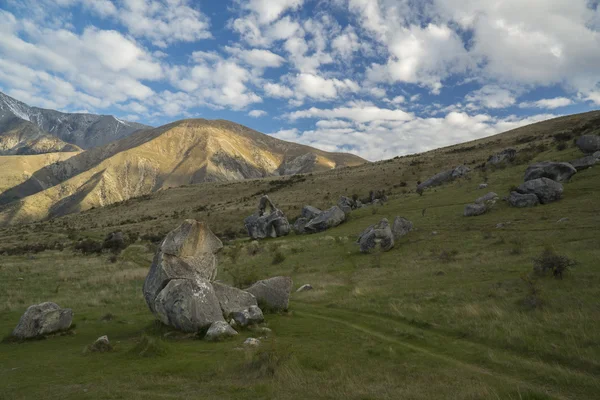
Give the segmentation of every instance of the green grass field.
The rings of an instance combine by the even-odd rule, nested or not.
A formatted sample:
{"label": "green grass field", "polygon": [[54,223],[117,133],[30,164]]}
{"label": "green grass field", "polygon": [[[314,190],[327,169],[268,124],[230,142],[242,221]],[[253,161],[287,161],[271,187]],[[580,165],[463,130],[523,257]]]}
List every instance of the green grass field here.
{"label": "green grass field", "polygon": [[[600,166],[577,173],[565,187],[562,201],[529,209],[515,209],[500,201],[492,211],[479,217],[462,217],[463,205],[490,191],[507,196],[510,187],[521,183],[526,164],[485,173],[473,171],[470,177],[419,195],[399,192],[383,207],[369,207],[353,212],[347,223],[321,234],[285,237],[261,242],[257,252],[246,238],[228,242],[219,259],[219,280],[231,283],[249,282],[276,275],[291,275],[296,288],[310,282],[315,290],[292,295],[289,313],[267,316],[267,326],[274,331],[257,350],[243,349],[244,338],[261,335],[247,330],[231,341],[216,343],[172,335],[156,324],[142,297],[141,286],[155,250],[150,243],[139,241],[120,254],[116,263],[109,262],[109,255],[84,256],[69,249],[0,257],[0,333],[9,334],[28,305],[50,300],[75,311],[73,333],[40,341],[0,344],[0,399],[224,399],[598,399],[600,391]],[[358,232],[385,217],[391,221],[397,214],[412,220],[416,228],[387,253],[360,254],[355,243]],[[578,262],[562,279],[532,275],[532,260],[547,247]],[[106,333],[115,347],[113,352],[85,354],[84,348]],[[580,155],[575,147],[564,151],[547,150],[535,159],[569,160]],[[3,239],[7,244],[44,236],[44,229],[34,235],[4,231]],[[531,277],[536,292],[534,305],[529,285],[522,278]],[[100,232],[81,229],[79,235],[100,236]],[[488,190],[476,190],[486,176],[489,184]],[[272,262],[278,253],[284,254],[283,262]],[[172,217],[170,230],[182,222]],[[278,203],[278,193],[271,194]]]}

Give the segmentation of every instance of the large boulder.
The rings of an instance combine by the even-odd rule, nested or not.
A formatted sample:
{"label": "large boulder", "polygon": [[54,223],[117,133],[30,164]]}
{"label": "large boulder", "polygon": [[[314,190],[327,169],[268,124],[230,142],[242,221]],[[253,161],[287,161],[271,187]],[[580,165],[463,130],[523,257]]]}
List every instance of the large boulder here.
{"label": "large boulder", "polygon": [[[597,163],[599,162],[599,158],[594,155],[590,155],[576,160],[571,161],[570,164],[578,171],[580,171],[589,168],[593,166]],[[600,151],[598,154],[600,155]]]}
{"label": "large boulder", "polygon": [[306,224],[310,221],[307,218],[301,217],[295,221],[293,225],[293,229],[296,234],[300,234],[305,233],[305,228]]}
{"label": "large boulder", "polygon": [[576,141],[576,145],[580,148],[579,149],[585,153],[592,153],[600,151],[600,136],[596,135],[583,135]]}
{"label": "large boulder", "polygon": [[491,165],[496,165],[504,163],[511,162],[515,159],[518,151],[512,148],[507,148],[498,153],[493,155],[489,157],[486,164]]}
{"label": "large boulder", "polygon": [[543,178],[548,178],[557,182],[564,182],[569,180],[577,171],[571,164],[564,162],[541,162],[529,166],[525,173],[524,180],[525,182],[536,179]]}
{"label": "large boulder", "polygon": [[535,206],[539,204],[539,200],[536,194],[532,194],[534,193],[522,194],[514,191],[510,193],[508,201],[511,206],[520,208],[525,207],[531,207]]}
{"label": "large boulder", "polygon": [[154,307],[155,313],[160,320],[165,324],[184,332],[196,332],[208,328],[215,322],[224,320],[219,301],[212,286],[208,280],[202,279],[193,280],[187,279],[172,279],[168,283],[160,292],[156,298]]}
{"label": "large boulder", "polygon": [[345,213],[344,213],[339,207],[335,206],[323,212],[317,217],[311,220],[306,224],[304,228],[305,232],[314,233],[321,232],[339,225],[345,221],[346,217]]}
{"label": "large boulder", "polygon": [[217,272],[217,260],[216,255],[222,248],[222,243],[212,232],[205,223],[192,220],[187,220],[167,235],[159,247],[144,283],[143,290],[144,297],[150,309],[154,312],[155,300],[159,293],[171,279],[188,279],[193,281],[206,280],[214,280]]}
{"label": "large boulder", "polygon": [[484,203],[476,203],[472,204],[467,204],[464,209],[464,216],[468,217],[469,216],[478,216],[483,214],[487,212],[488,208],[486,204]]}
{"label": "large boulder", "polygon": [[378,224],[370,226],[359,235],[357,242],[360,246],[360,251],[364,253],[370,252],[378,246],[384,251],[390,251],[394,246],[394,235],[387,219],[383,218]]}
{"label": "large boulder", "polygon": [[453,169],[441,172],[435,175],[423,182],[417,186],[417,191],[421,192],[427,188],[432,187],[439,186],[446,183],[450,182],[456,179],[466,175],[471,170],[463,164]]}
{"label": "large boulder", "polygon": [[394,239],[398,239],[403,236],[409,233],[413,228],[413,223],[403,217],[397,216],[395,218],[391,228]]}
{"label": "large boulder", "polygon": [[269,237],[280,237],[289,234],[290,230],[289,222],[282,211],[276,208],[269,198],[266,195],[261,198],[257,212],[244,220],[245,226],[251,239],[263,239]]}
{"label": "large boulder", "polygon": [[476,199],[475,202],[477,204],[484,204],[491,201],[497,200],[500,197],[494,192],[489,192],[489,193]]}
{"label": "large boulder", "polygon": [[33,338],[69,329],[72,323],[73,313],[72,309],[65,309],[61,308],[56,304],[52,302],[45,302],[40,304],[30,306],[21,317],[19,323],[13,331],[12,336],[23,339]]}
{"label": "large boulder", "polygon": [[280,311],[284,311],[288,309],[289,299],[293,283],[291,278],[279,276],[259,281],[245,290],[254,295],[263,311],[271,311],[275,312]]}
{"label": "large boulder", "polygon": [[563,189],[563,185],[550,179],[544,177],[537,179],[531,180],[524,183],[519,186],[516,191],[521,194],[535,194],[538,198],[541,204],[546,204],[558,200],[562,197]]}
{"label": "large boulder", "polygon": [[347,215],[354,209],[356,208],[356,203],[353,199],[343,196],[341,196],[337,204],[340,209]]}
{"label": "large boulder", "polygon": [[315,207],[309,205],[305,205],[307,206],[304,206],[301,213],[301,217],[307,219],[305,220],[310,220],[318,216],[323,212],[319,209]]}
{"label": "large boulder", "polygon": [[217,282],[213,282],[212,284],[223,314],[227,319],[231,313],[245,310],[252,306],[257,306],[258,304],[255,296],[246,291],[233,287]]}
{"label": "large boulder", "polygon": [[264,316],[261,309],[258,306],[254,305],[245,309],[237,311],[231,313],[231,317],[237,326],[245,327],[258,324],[264,322]]}

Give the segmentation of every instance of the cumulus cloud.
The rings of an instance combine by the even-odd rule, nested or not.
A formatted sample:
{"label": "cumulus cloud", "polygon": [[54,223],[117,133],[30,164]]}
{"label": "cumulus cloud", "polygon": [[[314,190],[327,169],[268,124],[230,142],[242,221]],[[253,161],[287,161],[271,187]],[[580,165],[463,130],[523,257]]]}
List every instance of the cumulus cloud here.
{"label": "cumulus cloud", "polygon": [[516,103],[516,99],[511,91],[500,87],[496,85],[487,85],[467,95],[465,99],[472,103],[469,108],[489,108],[493,109],[504,108],[511,106]]}
{"label": "cumulus cloud", "polygon": [[524,108],[533,108],[550,109],[554,109],[571,105],[573,102],[571,99],[563,97],[555,97],[557,98],[541,99],[536,101],[530,102],[523,102],[519,104],[519,107]]}
{"label": "cumulus cloud", "polygon": [[248,116],[255,118],[259,118],[267,115],[268,114],[266,111],[262,110],[251,110],[248,114]]}

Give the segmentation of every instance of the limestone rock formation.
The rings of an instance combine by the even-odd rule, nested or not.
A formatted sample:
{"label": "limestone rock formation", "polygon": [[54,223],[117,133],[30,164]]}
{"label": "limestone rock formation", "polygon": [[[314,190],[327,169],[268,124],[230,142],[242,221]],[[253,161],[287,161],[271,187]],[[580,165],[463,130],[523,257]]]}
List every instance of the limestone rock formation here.
{"label": "limestone rock formation", "polygon": [[293,283],[290,277],[279,276],[259,281],[245,290],[253,295],[257,298],[258,303],[263,310],[274,311],[283,311],[288,310],[289,298]]}
{"label": "limestone rock formation", "polygon": [[[599,162],[600,158],[595,156],[595,152],[594,155],[586,156],[582,158],[575,160],[571,161],[570,164],[578,171],[580,171],[589,168],[593,166],[597,163]],[[600,156],[600,152],[598,152],[598,156]]]}
{"label": "limestone rock formation", "polygon": [[531,180],[524,183],[517,188],[517,192],[521,194],[535,194],[538,198],[541,204],[546,204],[558,200],[562,197],[563,189],[563,185],[550,179],[544,177],[537,179]]}
{"label": "limestone rock formation", "polygon": [[514,191],[510,193],[508,201],[511,206],[520,208],[525,207],[531,207],[535,206],[539,204],[539,199],[534,193],[522,194]]}
{"label": "limestone rock formation", "polygon": [[352,199],[345,196],[341,196],[339,201],[338,202],[337,206],[347,215],[353,210],[357,208],[355,203],[357,202]]}
{"label": "limestone rock formation", "polygon": [[497,200],[500,197],[494,192],[489,192],[489,193],[476,199],[475,202],[477,204],[484,204],[491,201]]}
{"label": "limestone rock formation", "polygon": [[375,249],[378,244],[383,251],[390,251],[394,246],[394,235],[387,219],[383,218],[378,224],[370,226],[359,235],[357,242],[360,246],[360,252],[367,253]]}
{"label": "limestone rock formation", "polygon": [[394,220],[393,224],[391,229],[394,237],[394,239],[398,239],[403,236],[409,233],[413,228],[413,223],[403,217],[397,216]]}
{"label": "limestone rock formation", "polygon": [[260,200],[257,212],[254,214],[246,218],[244,222],[249,235],[253,239],[264,239],[268,237],[280,237],[289,234],[290,230],[289,222],[281,210],[277,209],[271,201],[268,196],[264,195]]}
{"label": "limestone rock formation", "polygon": [[323,212],[318,216],[307,223],[304,228],[304,231],[308,233],[314,233],[321,232],[339,225],[345,221],[347,215],[337,206],[335,206]]}
{"label": "limestone rock formation", "polygon": [[30,306],[22,316],[18,324],[12,333],[12,336],[22,339],[26,339],[33,338],[61,331],[66,330],[71,326],[73,315],[72,309],[65,309],[61,308],[56,304],[52,302],[45,302],[40,304]]}
{"label": "limestone rock formation", "polygon": [[512,148],[507,148],[496,154],[490,156],[486,164],[489,165],[496,165],[513,161],[516,157],[518,151]]}
{"label": "limestone rock formation", "polygon": [[525,172],[524,181],[528,181],[540,178],[548,178],[557,182],[564,182],[569,180],[577,171],[571,164],[564,162],[541,162],[529,166]]}
{"label": "limestone rock formation", "polygon": [[592,153],[600,151],[600,136],[596,135],[582,135],[576,142],[576,144],[581,151],[585,153]]}
{"label": "limestone rock formation", "polygon": [[421,192],[427,188],[438,186],[452,181],[467,174],[471,170],[463,164],[453,169],[441,172],[431,177],[417,186],[417,191]]}
{"label": "limestone rock formation", "polygon": [[488,210],[488,206],[484,203],[476,203],[472,204],[467,204],[464,209],[464,216],[478,216],[483,214],[487,212]]}
{"label": "limestone rock formation", "polygon": [[250,307],[255,306],[258,304],[255,296],[246,291],[233,287],[217,282],[213,282],[212,284],[219,302],[223,314],[227,319],[234,312],[246,310]]}
{"label": "limestone rock formation", "polygon": [[231,317],[237,326],[245,327],[258,324],[264,322],[264,317],[261,309],[257,305],[253,305],[245,309],[237,311],[231,313]]}
{"label": "limestone rock formation", "polygon": [[299,217],[294,223],[292,227],[294,231],[296,234],[300,234],[305,233],[305,228],[306,224],[310,221],[306,218],[302,217]]}
{"label": "limestone rock formation", "polygon": [[305,205],[307,206],[304,206],[301,213],[301,217],[307,219],[305,220],[310,220],[319,216],[322,212],[323,211],[315,207],[309,205]]}
{"label": "limestone rock formation", "polygon": [[204,337],[205,340],[212,341],[216,341],[221,340],[232,337],[238,335],[238,332],[233,329],[227,322],[223,321],[216,321],[211,324],[209,328]]}

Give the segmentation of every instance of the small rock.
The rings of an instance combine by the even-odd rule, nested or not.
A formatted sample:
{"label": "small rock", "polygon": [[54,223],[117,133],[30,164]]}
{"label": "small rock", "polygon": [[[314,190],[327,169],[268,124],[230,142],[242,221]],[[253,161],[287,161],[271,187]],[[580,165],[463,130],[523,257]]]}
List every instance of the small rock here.
{"label": "small rock", "polygon": [[494,192],[490,192],[483,196],[482,196],[475,200],[475,203],[479,204],[483,204],[489,201],[495,200],[498,199],[499,196]]}
{"label": "small rock", "polygon": [[398,239],[407,234],[413,230],[413,223],[403,217],[397,216],[394,220],[391,230],[394,237],[394,239]]}
{"label": "small rock", "polygon": [[486,183],[481,183],[480,185],[479,183],[478,189],[484,189],[488,187],[488,184]]}
{"label": "small rock", "polygon": [[436,235],[438,235],[438,232],[436,231],[432,231],[431,234],[435,236]]}
{"label": "small rock", "polygon": [[223,321],[216,321],[211,324],[204,338],[205,340],[212,341],[216,341],[235,336],[239,333],[233,329],[227,322]]}
{"label": "small rock", "polygon": [[249,308],[244,310],[232,312],[231,315],[237,326],[244,327],[251,325],[258,324],[264,321],[264,317],[261,309],[257,306],[250,306]]}
{"label": "small rock", "polygon": [[560,219],[556,222],[558,223],[562,223],[570,221],[568,220],[570,219],[565,217]]}
{"label": "small rock", "polygon": [[508,201],[511,206],[520,208],[525,207],[531,207],[535,206],[539,204],[539,200],[537,196],[533,193],[525,194],[521,194],[517,192],[511,192]]}
{"label": "small rock", "polygon": [[261,307],[266,307],[268,311],[274,311],[274,312],[287,310],[289,302],[289,298],[293,283],[291,277],[283,277],[281,276],[259,281],[245,290],[254,295]]}
{"label": "small rock", "polygon": [[471,216],[478,216],[483,214],[487,212],[488,210],[487,206],[484,204],[467,204],[464,209],[464,216],[468,217]]}
{"label": "small rock", "polygon": [[267,334],[267,335],[272,333],[272,331],[270,328],[258,326],[253,326],[249,328],[251,329],[250,330],[254,332],[263,334]]}
{"label": "small rock", "polygon": [[113,350],[113,346],[110,343],[108,336],[105,335],[100,337],[91,345],[86,349],[90,352],[108,352]]}
{"label": "small rock", "polygon": [[245,346],[256,347],[260,345],[260,340],[255,338],[247,338],[243,343]]}
{"label": "small rock", "polygon": [[32,338],[61,331],[66,330],[71,326],[73,315],[73,310],[60,308],[57,304],[50,302],[46,302],[36,305],[30,306],[21,317],[19,323],[13,331],[12,335],[18,338],[25,339]]}
{"label": "small rock", "polygon": [[390,251],[394,246],[394,237],[388,221],[385,217],[377,224],[369,227],[362,232],[359,236],[357,242],[360,246],[360,252],[367,253],[373,250],[378,244],[383,251]]}
{"label": "small rock", "polygon": [[500,229],[504,227],[505,226],[504,223],[498,223],[496,226],[497,229]]}
{"label": "small rock", "polygon": [[301,292],[306,291],[313,290],[313,289],[312,285],[308,284],[304,284],[306,285],[303,285],[295,291],[297,292]]}

